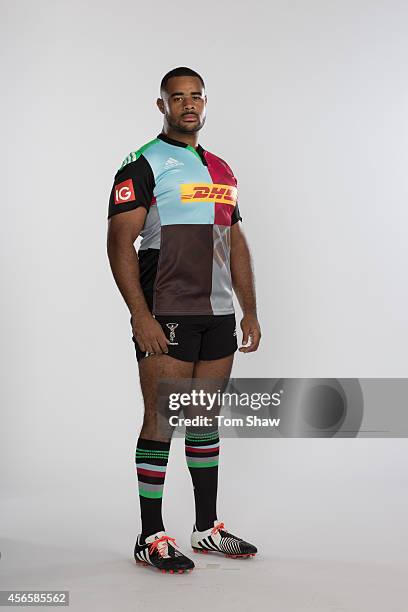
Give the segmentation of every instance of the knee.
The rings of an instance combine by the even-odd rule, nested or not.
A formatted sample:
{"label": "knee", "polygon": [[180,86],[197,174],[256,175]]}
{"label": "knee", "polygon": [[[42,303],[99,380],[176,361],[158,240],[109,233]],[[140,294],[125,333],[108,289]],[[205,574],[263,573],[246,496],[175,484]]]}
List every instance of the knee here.
{"label": "knee", "polygon": [[145,416],[140,434],[140,437],[151,440],[154,440],[164,442],[170,442],[171,440],[173,431],[172,431],[168,423],[164,423],[159,420],[156,415],[151,415],[149,416]]}

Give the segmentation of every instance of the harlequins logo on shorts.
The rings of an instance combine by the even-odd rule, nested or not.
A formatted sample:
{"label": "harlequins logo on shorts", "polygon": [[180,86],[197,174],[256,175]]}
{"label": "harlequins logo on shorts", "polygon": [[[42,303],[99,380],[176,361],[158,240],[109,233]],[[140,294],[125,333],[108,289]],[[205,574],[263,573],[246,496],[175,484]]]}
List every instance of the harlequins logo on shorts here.
{"label": "harlequins logo on shorts", "polygon": [[175,338],[175,330],[178,326],[178,323],[167,323],[166,325],[170,330],[170,344],[173,345],[178,345],[178,342],[174,342]]}

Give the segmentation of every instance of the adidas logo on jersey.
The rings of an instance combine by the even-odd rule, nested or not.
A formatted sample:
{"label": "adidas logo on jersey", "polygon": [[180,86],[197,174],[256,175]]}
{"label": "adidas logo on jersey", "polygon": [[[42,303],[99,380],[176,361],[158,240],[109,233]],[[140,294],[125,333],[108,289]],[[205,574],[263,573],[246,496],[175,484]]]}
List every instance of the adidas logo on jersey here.
{"label": "adidas logo on jersey", "polygon": [[172,167],[184,165],[184,163],[177,160],[171,157],[169,157],[165,163],[164,166],[166,168],[172,168]]}

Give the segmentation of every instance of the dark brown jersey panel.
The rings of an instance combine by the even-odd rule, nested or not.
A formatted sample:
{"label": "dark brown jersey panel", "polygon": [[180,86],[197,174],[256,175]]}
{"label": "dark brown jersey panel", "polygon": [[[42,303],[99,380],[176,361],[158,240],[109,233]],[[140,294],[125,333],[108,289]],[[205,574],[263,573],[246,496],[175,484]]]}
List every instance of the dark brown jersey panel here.
{"label": "dark brown jersey panel", "polygon": [[[161,228],[161,245],[156,280],[153,309],[154,314],[164,315],[169,314],[213,314],[210,298],[212,287],[213,246],[213,226],[208,224],[190,224],[186,225],[166,225]],[[178,270],[175,276],[174,270]]]}

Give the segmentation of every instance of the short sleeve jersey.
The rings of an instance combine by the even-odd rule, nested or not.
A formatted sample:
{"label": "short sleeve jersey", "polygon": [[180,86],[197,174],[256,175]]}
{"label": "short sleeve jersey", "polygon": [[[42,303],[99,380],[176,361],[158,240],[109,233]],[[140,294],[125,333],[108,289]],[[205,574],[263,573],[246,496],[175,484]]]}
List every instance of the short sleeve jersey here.
{"label": "short sleeve jersey", "polygon": [[142,205],[147,211],[138,254],[140,273],[140,281],[148,306],[154,315],[221,315],[234,313],[230,261],[230,231],[233,224],[241,219],[237,198],[237,181],[229,165],[221,158],[207,151],[200,144],[195,148],[161,133],[157,137],[126,157],[116,174],[110,197],[108,219],[114,215],[133,210]]}

